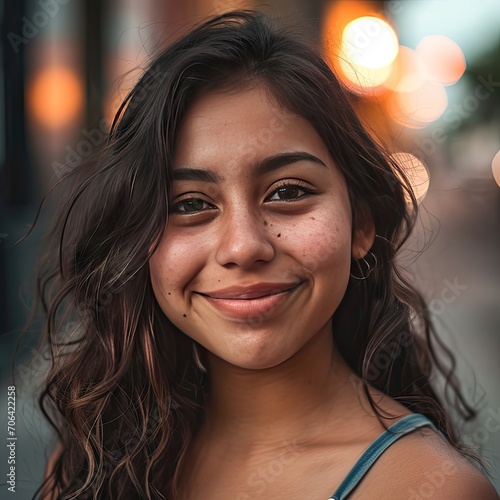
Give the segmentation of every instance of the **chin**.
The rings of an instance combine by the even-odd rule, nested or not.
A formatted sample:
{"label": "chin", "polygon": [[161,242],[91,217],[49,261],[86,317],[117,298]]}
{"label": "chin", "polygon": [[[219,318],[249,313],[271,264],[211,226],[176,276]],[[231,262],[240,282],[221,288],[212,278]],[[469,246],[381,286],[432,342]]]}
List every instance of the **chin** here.
{"label": "chin", "polygon": [[282,361],[264,361],[262,359],[254,361],[248,360],[236,360],[232,363],[229,361],[235,367],[247,370],[255,370],[253,371],[271,369],[279,365],[286,360]]}
{"label": "chin", "polygon": [[253,350],[250,349],[245,353],[243,349],[239,349],[239,352],[222,356],[218,356],[227,363],[236,367],[249,370],[264,370],[273,368],[285,362],[293,356],[293,353],[278,352],[272,353],[270,348],[266,347],[266,353],[259,349]]}

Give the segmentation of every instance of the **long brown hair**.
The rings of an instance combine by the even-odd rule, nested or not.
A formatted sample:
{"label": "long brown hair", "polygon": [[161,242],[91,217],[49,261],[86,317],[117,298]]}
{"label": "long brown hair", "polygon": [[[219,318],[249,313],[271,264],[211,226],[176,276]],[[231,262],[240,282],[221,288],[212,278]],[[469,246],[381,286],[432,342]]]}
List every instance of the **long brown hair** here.
{"label": "long brown hair", "polygon": [[[53,360],[40,405],[58,433],[62,451],[51,477],[63,498],[176,498],[181,467],[187,449],[204,416],[204,401],[209,389],[209,375],[201,370],[192,355],[193,341],[168,320],[157,305],[150,282],[148,260],[162,237],[168,220],[172,162],[177,129],[194,97],[215,90],[234,90],[262,83],[284,108],[305,118],[315,127],[346,179],[353,215],[353,230],[370,217],[378,234],[372,249],[377,261],[367,279],[351,279],[343,300],[333,317],[333,334],[336,345],[361,382],[378,416],[381,412],[370,396],[369,385],[377,388],[415,412],[426,414],[459,450],[446,411],[430,384],[434,371],[443,373],[463,418],[474,414],[463,398],[451,369],[454,359],[434,335],[425,302],[399,271],[394,257],[413,230],[418,206],[403,172],[389,158],[364,129],[348,101],[348,95],[319,54],[294,34],[257,11],[237,11],[211,18],[173,44],[157,57],[124,101],[113,122],[107,143],[96,159],[67,173],[72,187],[60,210],[48,240],[54,244],[39,273],[39,295],[46,315],[44,343],[49,345]],[[353,274],[359,274],[358,263],[353,261]],[[71,320],[75,328],[64,328]]]}

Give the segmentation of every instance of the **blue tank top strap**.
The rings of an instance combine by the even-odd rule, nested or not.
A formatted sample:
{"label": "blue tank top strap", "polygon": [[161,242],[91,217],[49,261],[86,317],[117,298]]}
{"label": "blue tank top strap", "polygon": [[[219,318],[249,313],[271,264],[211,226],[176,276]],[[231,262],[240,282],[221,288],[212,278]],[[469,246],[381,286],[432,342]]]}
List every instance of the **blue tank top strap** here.
{"label": "blue tank top strap", "polygon": [[334,493],[328,500],[344,500],[353,490],[376,461],[389,446],[403,436],[421,427],[430,426],[437,430],[432,421],[423,415],[419,414],[411,414],[401,419],[390,427],[375,440],[364,452],[342,482]]}

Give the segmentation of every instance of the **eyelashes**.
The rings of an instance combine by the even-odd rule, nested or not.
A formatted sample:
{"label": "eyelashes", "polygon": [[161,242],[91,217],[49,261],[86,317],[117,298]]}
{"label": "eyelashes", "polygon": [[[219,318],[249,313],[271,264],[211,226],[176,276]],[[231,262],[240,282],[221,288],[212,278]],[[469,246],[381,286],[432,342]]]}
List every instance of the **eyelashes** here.
{"label": "eyelashes", "polygon": [[[302,183],[298,181],[282,181],[273,192],[272,195],[266,198],[266,201],[273,201],[284,202],[297,200],[314,193],[314,190],[306,186]],[[281,195],[285,198],[275,198],[275,195]],[[302,192],[303,193],[297,196],[298,192]]]}
{"label": "eyelashes", "polygon": [[[271,194],[265,198],[265,202],[276,203],[288,203],[297,201],[315,193],[315,191],[300,181],[281,181]],[[187,215],[192,215],[217,209],[216,207],[199,196],[189,196],[176,202],[171,206],[170,210],[172,214]]]}
{"label": "eyelashes", "polygon": [[204,210],[203,206],[205,205],[209,207],[208,209],[215,209],[215,207],[201,198],[195,197],[191,197],[179,201],[172,205],[171,209],[171,213],[180,214],[190,214],[202,212],[207,210],[207,207]]}

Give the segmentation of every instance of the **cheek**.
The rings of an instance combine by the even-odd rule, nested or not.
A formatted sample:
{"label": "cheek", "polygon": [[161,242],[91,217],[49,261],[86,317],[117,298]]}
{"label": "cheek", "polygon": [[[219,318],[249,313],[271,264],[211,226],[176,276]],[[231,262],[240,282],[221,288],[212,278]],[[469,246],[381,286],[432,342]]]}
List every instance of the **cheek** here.
{"label": "cheek", "polygon": [[150,273],[153,290],[158,301],[162,307],[179,300],[183,294],[185,288],[204,265],[204,253],[201,247],[193,236],[188,236],[180,237],[173,234],[166,233],[161,243],[151,258],[149,263]]}
{"label": "cheek", "polygon": [[309,214],[288,228],[281,232],[280,238],[297,260],[311,273],[322,271],[342,272],[347,268],[347,275],[350,264],[351,244],[351,224],[347,216],[313,215]]}

